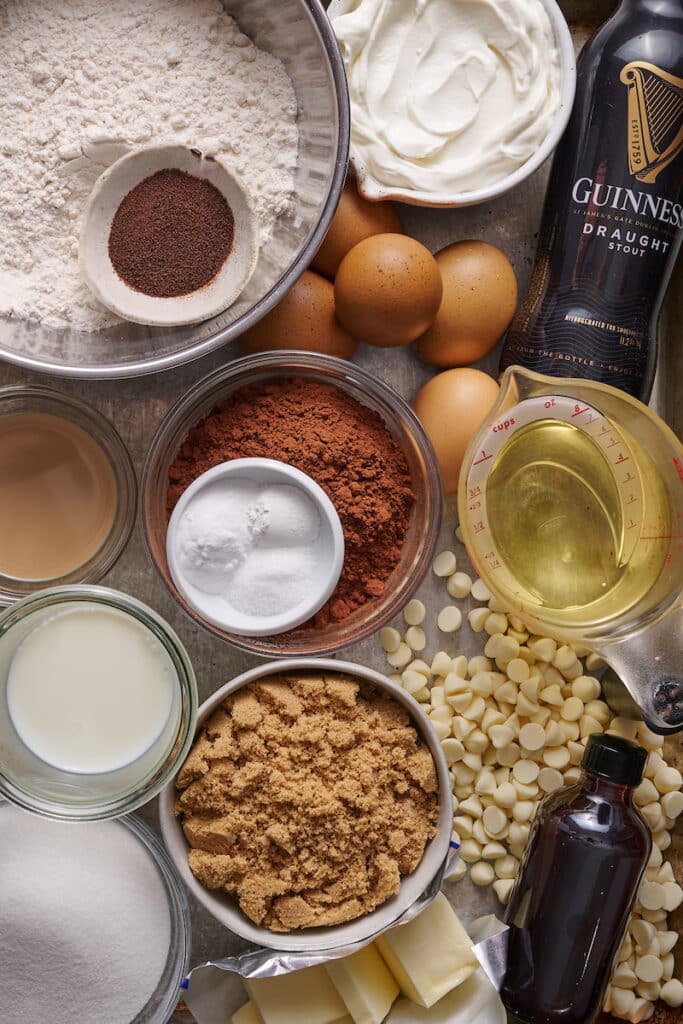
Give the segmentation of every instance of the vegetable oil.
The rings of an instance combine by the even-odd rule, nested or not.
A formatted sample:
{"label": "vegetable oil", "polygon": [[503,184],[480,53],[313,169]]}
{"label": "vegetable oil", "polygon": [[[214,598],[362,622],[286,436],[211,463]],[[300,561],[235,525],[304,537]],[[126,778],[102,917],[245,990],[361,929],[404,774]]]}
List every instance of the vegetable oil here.
{"label": "vegetable oil", "polygon": [[611,617],[636,603],[649,590],[660,572],[667,550],[666,541],[641,543],[645,518],[656,523],[657,537],[668,532],[668,506],[661,477],[648,455],[624,430],[617,434],[624,461],[616,464],[591,434],[571,422],[544,417],[515,431],[497,454],[485,487],[490,535],[522,601],[560,612],[565,619],[583,618],[586,606],[595,606],[595,617]]}

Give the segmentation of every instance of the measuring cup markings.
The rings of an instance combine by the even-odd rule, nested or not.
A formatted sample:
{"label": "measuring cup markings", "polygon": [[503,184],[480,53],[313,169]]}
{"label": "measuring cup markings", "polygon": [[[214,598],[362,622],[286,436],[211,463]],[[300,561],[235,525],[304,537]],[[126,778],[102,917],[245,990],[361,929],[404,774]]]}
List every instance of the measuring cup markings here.
{"label": "measuring cup markings", "polygon": [[639,476],[629,466],[624,474],[619,474],[616,469],[632,461],[632,453],[626,440],[606,417],[595,408],[566,396],[553,395],[528,399],[508,410],[504,419],[497,420],[490,425],[483,438],[483,443],[473,460],[467,480],[468,512],[472,518],[472,531],[482,558],[491,572],[502,573],[507,579],[507,587],[514,595],[518,589],[510,571],[506,568],[490,524],[487,496],[487,485],[497,457],[511,438],[526,426],[545,420],[570,423],[588,435],[603,453],[612,469],[621,504],[627,514],[623,525],[624,535],[615,556],[617,564],[626,564],[638,541],[642,522],[642,499]]}
{"label": "measuring cup markings", "polygon": [[[461,526],[473,563],[492,590],[534,633],[554,635],[557,640],[585,643],[608,662],[625,683],[652,728],[665,733],[683,728],[683,675],[680,669],[683,641],[683,449],[671,430],[645,406],[615,389],[581,380],[549,378],[513,366],[504,375],[493,419],[483,426],[465,460],[459,494]],[[611,573],[612,540],[618,536],[619,573]],[[602,454],[606,463],[591,457],[589,439]],[[585,441],[567,430],[577,426]],[[600,402],[602,412],[591,404],[593,394]]]}

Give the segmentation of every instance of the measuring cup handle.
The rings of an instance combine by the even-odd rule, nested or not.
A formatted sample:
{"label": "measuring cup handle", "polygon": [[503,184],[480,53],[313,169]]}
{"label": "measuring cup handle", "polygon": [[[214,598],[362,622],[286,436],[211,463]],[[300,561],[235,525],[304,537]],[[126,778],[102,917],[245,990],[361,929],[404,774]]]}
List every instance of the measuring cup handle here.
{"label": "measuring cup handle", "polygon": [[683,730],[683,607],[679,605],[651,624],[626,637],[606,642],[598,648],[599,652],[620,677],[626,688],[642,711],[647,725],[656,733],[664,735]]}

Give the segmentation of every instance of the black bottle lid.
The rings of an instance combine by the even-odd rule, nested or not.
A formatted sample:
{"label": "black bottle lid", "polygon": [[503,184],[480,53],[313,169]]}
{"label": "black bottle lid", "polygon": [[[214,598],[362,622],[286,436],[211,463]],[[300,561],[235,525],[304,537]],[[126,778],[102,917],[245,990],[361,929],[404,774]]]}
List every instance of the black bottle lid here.
{"label": "black bottle lid", "polygon": [[582,761],[582,768],[587,771],[620,785],[637,786],[641,781],[648,752],[639,745],[621,737],[612,735],[590,735]]}

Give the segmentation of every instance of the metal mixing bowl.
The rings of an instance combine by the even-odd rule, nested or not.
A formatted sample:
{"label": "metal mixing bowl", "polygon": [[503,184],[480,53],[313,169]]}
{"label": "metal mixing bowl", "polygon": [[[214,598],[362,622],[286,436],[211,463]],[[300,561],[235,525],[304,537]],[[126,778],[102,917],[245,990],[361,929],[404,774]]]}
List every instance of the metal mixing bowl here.
{"label": "metal mixing bowl", "polygon": [[336,208],[346,171],[349,139],[349,112],[345,73],[335,39],[320,0],[223,0],[226,9],[258,46],[280,58],[292,80],[298,103],[299,150],[291,211],[278,220],[269,243],[262,249],[255,272],[243,296],[228,310],[204,323],[184,328],[153,328],[124,323],[98,331],[51,328],[38,323],[0,317],[0,357],[16,364],[69,377],[108,378],[136,376],[173,367],[205,355],[238,336],[277,303],[305,269],[320,244]]}

